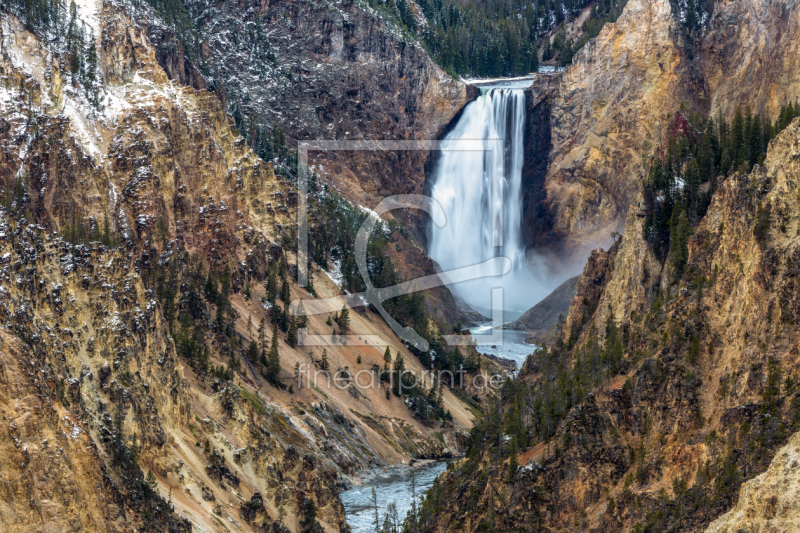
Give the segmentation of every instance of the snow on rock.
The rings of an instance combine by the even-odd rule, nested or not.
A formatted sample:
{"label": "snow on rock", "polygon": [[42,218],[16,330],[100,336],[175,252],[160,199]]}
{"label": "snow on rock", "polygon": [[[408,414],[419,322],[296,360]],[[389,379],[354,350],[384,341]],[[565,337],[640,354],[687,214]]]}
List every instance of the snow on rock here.
{"label": "snow on rock", "polygon": [[343,285],[343,276],[341,270],[341,265],[339,260],[335,261],[331,261],[331,270],[323,270],[323,271],[335,285],[341,289]]}
{"label": "snow on rock", "polygon": [[65,98],[64,107],[62,111],[63,115],[69,118],[71,130],[74,138],[85,151],[94,158],[98,159],[102,157],[102,152],[97,142],[101,137],[97,130],[97,126],[92,124],[85,118],[88,114],[84,110],[78,109],[79,104],[70,98]]}
{"label": "snow on rock", "polygon": [[358,206],[359,209],[367,214],[377,222],[382,222],[382,220],[378,214],[372,210],[366,207],[359,205]]}
{"label": "snow on rock", "polygon": [[102,0],[75,0],[78,16],[79,19],[86,23],[89,29],[93,34],[94,38],[98,39],[100,35],[100,27],[99,12],[102,6]]}
{"label": "snow on rock", "polygon": [[391,232],[391,230],[376,212],[364,206],[358,205],[357,207],[375,221],[377,225],[381,228],[385,234],[389,235]]}

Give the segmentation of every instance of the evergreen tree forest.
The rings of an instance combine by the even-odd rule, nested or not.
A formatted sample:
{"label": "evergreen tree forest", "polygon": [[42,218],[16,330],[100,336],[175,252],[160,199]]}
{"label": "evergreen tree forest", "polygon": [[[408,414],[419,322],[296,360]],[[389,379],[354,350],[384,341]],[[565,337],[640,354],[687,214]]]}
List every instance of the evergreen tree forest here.
{"label": "evergreen tree forest", "polygon": [[714,10],[715,0],[670,0],[670,5],[674,16],[680,23],[684,30],[690,34],[696,34],[708,25]]}
{"label": "evergreen tree forest", "polygon": [[548,35],[592,3],[585,0],[535,0],[528,2],[517,0],[486,0],[479,2],[463,2],[456,0],[416,0],[424,18],[420,17],[405,0],[369,0],[369,5],[395,21],[414,37],[418,38],[436,62],[451,74],[482,77],[522,75],[539,70],[540,55],[544,61],[554,60],[558,66],[569,64],[575,54],[586,42],[597,35],[606,22],[615,21],[621,13],[627,0],[600,0],[593,5],[589,17],[581,27],[582,35],[573,42],[563,31],[557,31],[552,38]]}
{"label": "evergreen tree forest", "polygon": [[691,112],[687,119],[691,131],[668,136],[662,151],[654,156],[643,189],[643,209],[646,214],[644,234],[659,258],[669,261],[675,278],[679,280],[688,256],[687,244],[691,230],[705,215],[713,193],[724,178],[734,172],[746,173],[754,165],[763,163],[769,141],[789,125],[795,117],[800,116],[797,103],[789,103],[782,107],[774,122],[748,109],[736,109],[734,116],[728,120],[720,114],[715,117],[707,117]]}

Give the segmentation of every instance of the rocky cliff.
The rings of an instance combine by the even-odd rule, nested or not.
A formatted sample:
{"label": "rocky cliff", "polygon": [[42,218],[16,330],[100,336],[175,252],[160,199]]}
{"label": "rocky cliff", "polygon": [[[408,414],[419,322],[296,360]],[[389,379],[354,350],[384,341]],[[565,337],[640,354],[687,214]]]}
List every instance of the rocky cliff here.
{"label": "rocky cliff", "polygon": [[[739,506],[712,528],[765,523],[749,509],[786,509],[773,527],[789,527],[794,517],[782,498],[760,501],[757,481],[740,484],[766,470],[774,454],[799,427],[797,418],[798,330],[796,325],[798,230],[800,119],[770,143],[765,165],[747,175],[735,174],[722,181],[706,214],[689,240],[687,269],[678,278],[669,263],[657,260],[643,236],[643,220],[635,206],[629,210],[623,239],[608,250],[593,253],[578,284],[560,344],[532,355],[521,371],[522,380],[503,392],[504,408],[475,430],[469,455],[430,492],[418,525],[434,531],[478,531],[492,523],[500,531],[512,531],[522,522],[542,529],[564,531],[702,531],[741,498]],[[788,461],[786,452],[779,452],[777,465]],[[763,479],[774,479],[775,469]]]}
{"label": "rocky cliff", "polygon": [[[435,458],[456,454],[474,414],[448,389],[440,399],[450,421],[424,422],[402,401],[380,386],[362,388],[325,386],[326,379],[384,365],[384,346],[327,345],[324,369],[321,348],[296,345],[270,321],[264,327],[280,360],[269,382],[263,352],[271,346],[256,331],[269,308],[269,275],[282,272],[281,306],[288,307],[290,298],[334,297],[343,294],[330,275],[312,265],[313,294],[293,282],[297,259],[291,249],[298,198],[292,182],[274,169],[287,161],[264,162],[234,127],[217,95],[204,89],[197,72],[162,50],[171,40],[156,12],[148,7],[106,2],[81,5],[75,15],[88,24],[85,62],[97,61],[93,79],[79,63],[74,71],[58,37],[49,42],[13,14],[0,12],[0,108],[0,178],[3,190],[0,212],[0,345],[5,395],[1,400],[7,428],[2,437],[8,456],[0,521],[14,532],[54,526],[69,531],[143,530],[190,530],[295,531],[310,527],[308,501],[315,503],[317,528],[336,532],[346,526],[337,493],[356,471],[420,457]],[[376,314],[368,310],[349,319],[351,334],[386,338],[393,357],[402,354],[407,369],[422,373],[422,365]],[[331,334],[325,314],[309,318],[309,334]],[[298,365],[311,369],[319,384],[296,378]]]}
{"label": "rocky cliff", "polygon": [[734,0],[715,3],[712,15],[699,31],[689,31],[683,26],[676,7],[667,0],[645,1],[631,0],[616,23],[607,23],[598,36],[577,53],[572,66],[559,76],[558,84],[533,88],[534,93],[546,92],[548,130],[551,145],[543,193],[531,186],[529,194],[542,194],[544,202],[526,209],[527,242],[535,247],[554,249],[580,261],[592,246],[611,244],[610,232],[622,229],[630,201],[636,197],[649,158],[666,144],[665,117],[681,108],[730,117],[738,106],[775,118],[781,106],[796,100],[800,94],[800,70],[797,47],[798,7],[795,2],[755,2]]}
{"label": "rocky cliff", "polygon": [[[598,36],[578,52],[571,67],[561,74],[548,96],[550,111],[548,116],[551,142],[548,168],[544,186],[545,201],[537,216],[526,219],[528,226],[542,220],[548,232],[552,232],[551,245],[582,249],[582,245],[610,241],[608,234],[619,227],[643,172],[641,156],[659,143],[661,117],[677,108],[693,89],[703,93],[703,86],[686,86],[688,63],[668,0],[649,2],[633,0],[628,2],[617,22],[606,24]],[[528,239],[534,243],[534,234]]]}
{"label": "rocky cliff", "polygon": [[[345,140],[436,140],[457,113],[478,92],[448,75],[433,62],[419,44],[372,9],[347,3],[230,1],[221,3],[190,0],[186,6],[198,22],[199,60],[207,71],[206,80],[245,116],[261,124],[278,125],[294,140],[340,139]],[[346,153],[311,155],[321,157],[322,174],[335,180],[345,193],[372,208],[382,197],[392,194],[421,193],[424,179],[424,166],[430,155],[426,152]]]}
{"label": "rocky cliff", "polygon": [[774,531],[778,533],[796,531],[800,528],[800,515],[797,508],[797,503],[800,497],[797,486],[800,448],[800,433],[793,436],[785,446],[778,451],[766,472],[743,484],[738,501],[733,509],[713,522],[705,532],[710,533],[725,533],[743,531],[759,532],[764,531]]}

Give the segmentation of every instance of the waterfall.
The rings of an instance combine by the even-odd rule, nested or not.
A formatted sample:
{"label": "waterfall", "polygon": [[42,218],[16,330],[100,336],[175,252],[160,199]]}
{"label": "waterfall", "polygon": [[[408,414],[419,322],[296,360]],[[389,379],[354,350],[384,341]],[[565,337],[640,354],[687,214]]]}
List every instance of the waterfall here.
{"label": "waterfall", "polygon": [[[443,227],[431,226],[427,251],[443,271],[479,264],[493,257],[505,257],[512,261],[512,271],[502,276],[487,277],[450,286],[451,290],[475,309],[485,314],[491,304],[491,288],[503,287],[505,308],[520,313],[532,306],[544,295],[526,258],[522,237],[522,173],[524,146],[525,104],[524,90],[517,88],[489,88],[475,101],[468,104],[455,127],[444,141],[483,140],[484,151],[443,150],[431,177],[431,195],[443,208],[447,221]],[[489,276],[497,273],[485,272]]]}

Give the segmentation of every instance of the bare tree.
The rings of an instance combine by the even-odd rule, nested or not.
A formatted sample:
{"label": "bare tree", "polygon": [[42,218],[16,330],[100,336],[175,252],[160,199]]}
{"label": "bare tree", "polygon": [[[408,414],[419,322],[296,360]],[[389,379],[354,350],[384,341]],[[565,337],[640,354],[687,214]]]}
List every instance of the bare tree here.
{"label": "bare tree", "polygon": [[376,489],[372,486],[371,492],[374,514],[374,521],[375,533],[380,533],[380,525],[379,512]]}

